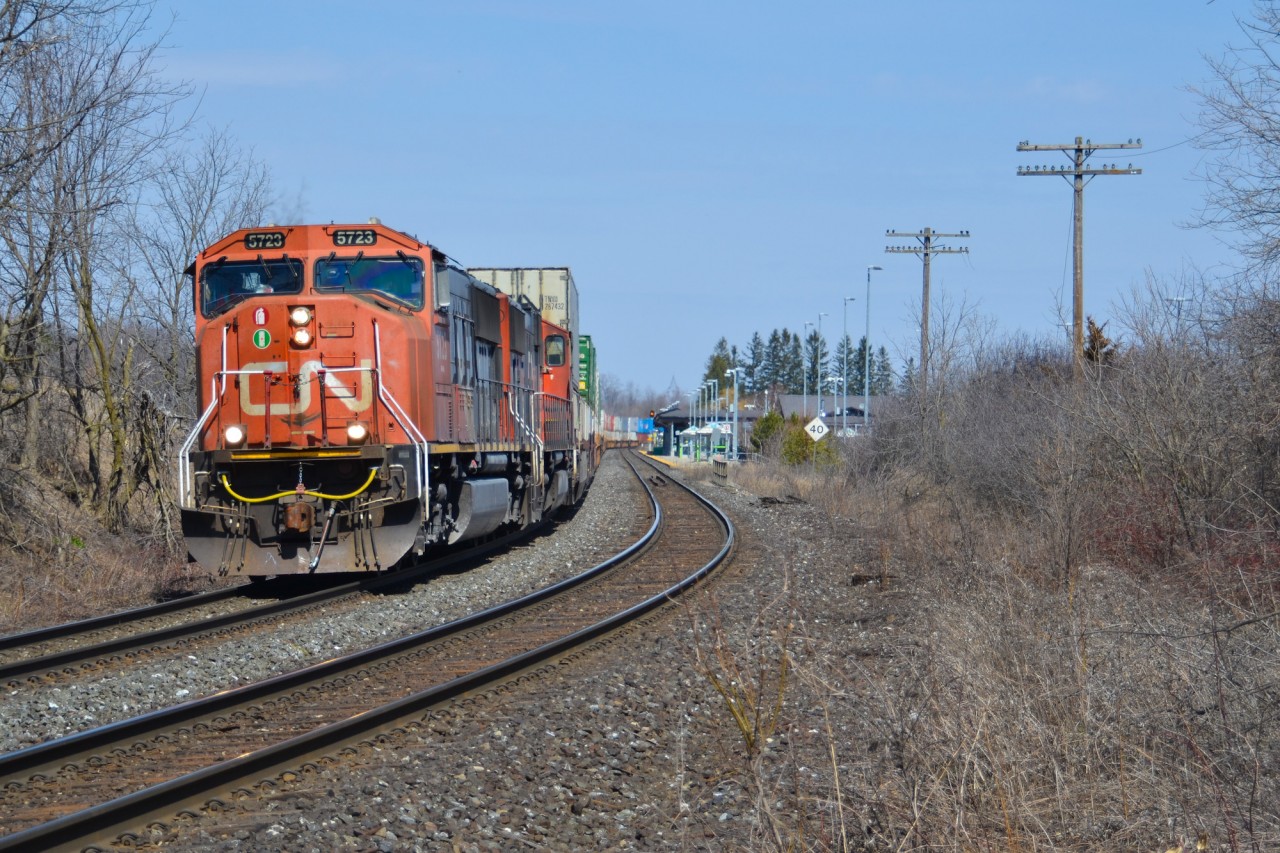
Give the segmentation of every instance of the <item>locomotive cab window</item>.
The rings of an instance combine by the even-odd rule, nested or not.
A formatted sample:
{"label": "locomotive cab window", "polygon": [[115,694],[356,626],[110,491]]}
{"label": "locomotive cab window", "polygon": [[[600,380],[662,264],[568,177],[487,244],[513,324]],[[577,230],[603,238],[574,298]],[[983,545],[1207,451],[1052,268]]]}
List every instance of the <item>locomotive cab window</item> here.
{"label": "locomotive cab window", "polygon": [[401,253],[392,257],[364,257],[362,253],[352,257],[343,258],[332,255],[315,263],[315,286],[318,291],[355,293],[364,292],[377,293],[418,308],[422,308],[424,292],[424,265],[422,259]]}
{"label": "locomotive cab window", "polygon": [[566,340],[564,336],[560,335],[551,335],[546,338],[545,345],[545,365],[549,367],[557,367],[565,365]]}
{"label": "locomotive cab window", "polygon": [[302,265],[300,261],[281,258],[272,260],[232,261],[218,260],[203,266],[200,277],[200,302],[202,314],[207,317],[216,316],[242,300],[263,294],[276,293],[299,293],[302,287]]}

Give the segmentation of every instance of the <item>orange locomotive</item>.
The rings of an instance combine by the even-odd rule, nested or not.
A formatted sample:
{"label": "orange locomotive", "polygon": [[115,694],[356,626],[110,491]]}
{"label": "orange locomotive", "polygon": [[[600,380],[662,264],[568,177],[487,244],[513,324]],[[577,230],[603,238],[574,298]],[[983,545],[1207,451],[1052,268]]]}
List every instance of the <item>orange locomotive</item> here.
{"label": "orange locomotive", "polygon": [[527,294],[509,295],[450,264],[439,250],[374,221],[366,225],[271,226],[234,232],[201,252],[189,269],[195,296],[195,337],[201,416],[179,452],[178,473],[183,529],[191,556],[212,571],[253,576],[387,570],[407,556],[535,523],[583,496],[597,464],[596,417],[578,392],[575,331],[550,324]]}

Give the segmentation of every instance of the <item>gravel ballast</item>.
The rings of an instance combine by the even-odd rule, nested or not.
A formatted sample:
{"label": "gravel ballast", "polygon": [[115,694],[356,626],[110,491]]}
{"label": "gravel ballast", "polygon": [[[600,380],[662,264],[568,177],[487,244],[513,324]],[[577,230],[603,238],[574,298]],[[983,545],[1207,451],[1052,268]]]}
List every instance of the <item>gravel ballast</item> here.
{"label": "gravel ballast", "polygon": [[[286,778],[259,799],[240,799],[222,813],[185,821],[150,843],[182,850],[693,850],[760,849],[761,832],[776,832],[768,812],[797,814],[796,803],[826,790],[827,775],[807,768],[828,761],[830,730],[781,721],[754,757],[696,653],[715,656],[708,626],[720,626],[726,637],[784,629],[797,639],[808,633],[805,621],[865,619],[853,643],[865,653],[897,640],[884,618],[885,599],[872,588],[849,586],[850,537],[804,504],[764,502],[730,484],[708,480],[696,486],[731,513],[739,532],[739,551],[712,586],[515,690],[478,696],[433,715],[416,730],[310,773]],[[610,524],[619,524],[634,507],[617,505],[622,464],[609,456],[578,517],[535,545],[538,562],[555,566]],[[810,774],[806,779],[777,777],[782,765]],[[787,705],[806,703],[802,691],[788,687]],[[811,706],[802,712],[809,722],[822,718],[821,710]],[[806,824],[799,832],[830,832],[832,827]],[[782,830],[795,837],[794,817],[787,816]],[[801,806],[822,822],[822,807]]]}
{"label": "gravel ballast", "polygon": [[253,682],[414,633],[539,589],[551,581],[574,576],[637,538],[632,531],[646,515],[646,498],[629,484],[633,477],[618,460],[603,466],[587,499],[570,521],[557,525],[555,531],[465,572],[440,575],[405,592],[368,596],[362,606],[320,615],[310,621],[219,643],[210,651],[146,661],[122,673],[99,676],[90,673],[65,685],[12,688],[0,703],[7,724],[0,731],[0,752],[6,752],[203,696],[235,685]]}

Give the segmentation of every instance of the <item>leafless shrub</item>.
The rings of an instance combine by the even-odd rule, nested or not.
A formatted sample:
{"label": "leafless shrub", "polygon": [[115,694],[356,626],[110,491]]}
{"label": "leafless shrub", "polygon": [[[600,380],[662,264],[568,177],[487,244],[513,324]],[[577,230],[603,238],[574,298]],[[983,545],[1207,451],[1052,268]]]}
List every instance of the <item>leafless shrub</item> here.
{"label": "leafless shrub", "polygon": [[694,648],[697,667],[721,697],[741,736],[746,754],[757,756],[777,728],[786,692],[791,665],[788,643],[792,626],[788,623],[764,627],[761,617],[779,609],[779,602],[775,601],[761,611],[755,622],[734,638],[713,601],[711,607],[697,614],[694,627],[699,639]]}
{"label": "leafless shrub", "polygon": [[[825,515],[853,519],[869,545],[853,570],[864,578],[912,575],[914,640],[865,659],[807,637],[797,642],[788,701],[805,708],[804,727],[827,741],[830,769],[809,779],[808,849],[1093,850],[1268,850],[1280,843],[1280,589],[1280,438],[1274,402],[1280,395],[1280,302],[1243,283],[1217,296],[1192,276],[1171,293],[1153,284],[1134,294],[1109,334],[1123,343],[1109,365],[1091,365],[1083,381],[1072,381],[1069,357],[1050,341],[985,342],[978,355],[931,386],[928,408],[911,399],[882,400],[875,433],[856,442],[840,477],[794,469],[749,481],[802,498]],[[848,703],[860,708],[863,743],[849,743]]]}
{"label": "leafless shrub", "polygon": [[791,480],[787,477],[785,468],[775,461],[764,459],[758,462],[750,462],[737,467],[732,471],[732,480],[753,494],[778,499],[794,492],[789,491],[793,485]]}

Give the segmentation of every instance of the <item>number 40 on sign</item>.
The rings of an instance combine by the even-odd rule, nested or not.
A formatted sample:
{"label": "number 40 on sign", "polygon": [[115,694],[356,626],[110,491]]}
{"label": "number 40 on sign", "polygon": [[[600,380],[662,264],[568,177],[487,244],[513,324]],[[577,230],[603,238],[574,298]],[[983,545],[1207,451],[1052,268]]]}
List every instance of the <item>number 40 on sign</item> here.
{"label": "number 40 on sign", "polygon": [[829,432],[828,428],[820,417],[816,417],[805,426],[805,430],[815,442],[820,440]]}

